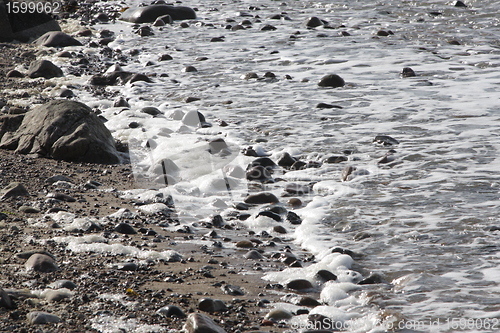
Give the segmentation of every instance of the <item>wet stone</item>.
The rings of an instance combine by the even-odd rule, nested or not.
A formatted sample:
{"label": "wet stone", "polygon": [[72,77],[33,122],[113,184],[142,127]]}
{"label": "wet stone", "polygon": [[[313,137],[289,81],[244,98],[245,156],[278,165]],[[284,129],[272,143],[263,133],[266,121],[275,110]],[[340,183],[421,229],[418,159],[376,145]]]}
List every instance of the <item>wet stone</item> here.
{"label": "wet stone", "polygon": [[380,274],[376,273],[372,273],[366,278],[360,281],[358,284],[362,285],[373,284],[378,284],[387,283],[387,282]]}
{"label": "wet stone", "polygon": [[335,74],[330,74],[323,76],[318,84],[318,86],[323,87],[331,87],[333,88],[342,87],[345,85],[345,81],[339,75]]}
{"label": "wet stone", "polygon": [[142,113],[148,114],[154,116],[161,115],[162,113],[158,108],[149,106],[150,107],[145,107],[140,110],[141,114]]}
{"label": "wet stone", "polygon": [[378,135],[373,139],[373,143],[381,144],[385,146],[388,146],[395,145],[399,144],[399,141],[389,136],[385,135]]}
{"label": "wet stone", "polygon": [[265,210],[267,211],[262,211],[257,214],[257,217],[261,216],[265,216],[274,220],[281,223],[282,219],[280,215],[269,210]]}
{"label": "wet stone", "polygon": [[316,108],[325,109],[330,109],[334,108],[338,109],[342,109],[342,107],[337,105],[335,105],[324,103],[318,103],[316,106]]}
{"label": "wet stone", "polygon": [[236,243],[236,247],[241,248],[253,248],[254,246],[254,244],[250,241],[245,240],[241,240]]}
{"label": "wet stone", "polygon": [[333,281],[337,280],[337,276],[331,272],[327,270],[319,270],[316,274],[317,277],[326,282],[326,281],[330,281],[333,280]]}
{"label": "wet stone", "polygon": [[167,306],[160,308],[157,312],[157,313],[166,317],[173,318],[171,317],[181,318],[185,318],[186,316],[186,314],[178,307],[174,305],[167,305]]}
{"label": "wet stone", "polygon": [[332,156],[328,157],[325,161],[325,163],[330,163],[332,164],[339,163],[343,162],[348,161],[348,157],[340,155],[341,156]]}
{"label": "wet stone", "polygon": [[321,303],[316,300],[316,299],[306,296],[302,297],[301,297],[298,302],[298,305],[305,306],[310,306],[312,307],[319,306]]}
{"label": "wet stone", "polygon": [[288,153],[285,152],[281,158],[279,159],[277,164],[282,167],[287,168],[291,167],[297,160]]}
{"label": "wet stone", "polygon": [[286,234],[287,232],[287,230],[282,226],[274,226],[273,229],[273,231],[281,234]]}
{"label": "wet stone", "polygon": [[304,25],[308,28],[314,28],[326,24],[326,22],[322,20],[317,17],[309,17],[304,23]]}
{"label": "wet stone", "polygon": [[260,192],[262,193],[254,194],[250,195],[245,198],[244,202],[248,204],[257,204],[274,203],[278,203],[279,199],[273,194],[269,192]]}
{"label": "wet stone", "polygon": [[309,186],[297,184],[298,183],[290,183],[286,185],[284,189],[287,193],[294,195],[302,195],[307,194],[311,192],[311,188]]}
{"label": "wet stone", "polygon": [[296,279],[287,283],[287,288],[295,290],[304,290],[311,289],[314,287],[313,286],[310,281],[303,279]]}
{"label": "wet stone", "polygon": [[412,68],[408,67],[404,67],[401,73],[401,77],[405,78],[408,77],[412,77],[416,76],[416,75]]}

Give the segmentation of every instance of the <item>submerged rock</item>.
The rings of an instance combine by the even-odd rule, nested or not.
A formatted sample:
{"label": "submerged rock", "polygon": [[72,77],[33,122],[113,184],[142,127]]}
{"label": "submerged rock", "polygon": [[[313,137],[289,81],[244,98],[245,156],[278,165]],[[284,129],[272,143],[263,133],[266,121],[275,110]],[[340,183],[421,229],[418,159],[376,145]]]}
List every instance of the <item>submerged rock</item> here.
{"label": "submerged rock", "polygon": [[255,204],[274,203],[278,203],[279,199],[273,194],[269,192],[262,192],[256,194],[250,195],[245,198],[244,202],[248,204]]}
{"label": "submerged rock", "polygon": [[320,83],[319,81],[318,86],[323,87],[334,87],[332,88],[342,87],[345,85],[345,81],[339,75],[335,74],[328,74],[321,78]]}
{"label": "submerged rock", "polygon": [[181,318],[185,318],[186,316],[186,314],[178,307],[174,305],[168,305],[166,306],[161,308],[156,312],[159,314],[170,318],[174,317]]}
{"label": "submerged rock", "polygon": [[151,5],[149,6],[141,7],[137,8],[137,7],[130,8],[123,12],[120,18],[122,20],[134,23],[150,23],[154,22],[158,18],[167,15],[169,15],[172,20],[177,20],[196,19],[196,13],[192,8],[183,6],[155,5]]}

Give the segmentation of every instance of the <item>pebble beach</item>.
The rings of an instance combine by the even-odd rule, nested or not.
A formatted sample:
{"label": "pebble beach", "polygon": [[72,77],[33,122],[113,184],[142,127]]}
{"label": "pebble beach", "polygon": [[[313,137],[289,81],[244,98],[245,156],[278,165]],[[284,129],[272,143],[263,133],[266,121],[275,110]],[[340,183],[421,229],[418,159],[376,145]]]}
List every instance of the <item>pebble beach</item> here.
{"label": "pebble beach", "polygon": [[[391,332],[497,332],[500,328],[499,218],[499,120],[496,94],[500,53],[497,38],[498,5],[491,1],[358,2],[307,1],[281,2],[220,1],[137,4],[132,1],[65,1],[55,19],[63,32],[24,43],[0,42],[0,147],[0,228],[1,232],[0,331],[11,332]],[[79,120],[47,124],[48,114],[63,114],[65,109],[81,112]],[[54,144],[44,131],[61,137]]]}

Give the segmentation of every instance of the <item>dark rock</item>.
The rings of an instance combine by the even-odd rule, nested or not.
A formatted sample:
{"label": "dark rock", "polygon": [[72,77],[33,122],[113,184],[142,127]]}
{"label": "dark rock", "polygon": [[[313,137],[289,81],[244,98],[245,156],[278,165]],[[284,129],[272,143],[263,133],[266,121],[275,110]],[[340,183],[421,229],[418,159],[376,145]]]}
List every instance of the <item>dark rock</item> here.
{"label": "dark rock", "polygon": [[285,207],[278,205],[272,206],[274,207],[269,208],[269,212],[270,211],[277,214],[281,215],[287,213],[287,209]]}
{"label": "dark rock", "polygon": [[260,31],[273,31],[278,29],[274,26],[269,24],[266,24],[260,28]]}
{"label": "dark rock", "polygon": [[339,155],[341,156],[334,156],[328,157],[325,161],[325,163],[339,163],[343,162],[348,161],[348,158],[345,156]]}
{"label": "dark rock", "polygon": [[401,73],[401,77],[405,78],[408,77],[412,77],[416,76],[416,75],[412,68],[408,67],[404,67]]}
{"label": "dark rock", "polygon": [[18,182],[12,182],[0,191],[1,196],[0,200],[11,197],[24,196],[29,196],[29,192],[27,190],[24,186],[24,185]]}
{"label": "dark rock", "polygon": [[293,314],[286,310],[280,309],[273,309],[275,310],[271,310],[268,314],[266,314],[265,318],[268,319],[275,321],[286,320],[291,319],[293,316]]}
{"label": "dark rock", "polygon": [[[280,225],[281,226],[275,226],[273,227],[273,231],[280,234],[286,234],[287,232],[287,231],[284,227]],[[297,266],[294,266],[294,267],[298,267]],[[299,267],[300,267],[302,266],[298,266]]]}
{"label": "dark rock", "polygon": [[108,164],[120,163],[120,159],[116,150],[112,135],[95,113],[87,106],[80,102],[65,100],[53,100],[26,113],[19,127],[15,129],[15,133],[5,133],[0,127],[0,148],[14,150],[18,153],[25,154],[37,154],[41,156],[67,161]]}
{"label": "dark rock", "polygon": [[174,59],[172,58],[173,57],[168,54],[164,54],[160,56],[158,60],[161,61],[166,61]]}
{"label": "dark rock", "polygon": [[376,273],[372,273],[366,278],[360,281],[358,284],[362,285],[371,284],[387,284],[387,282],[380,274]]}
{"label": "dark rock", "polygon": [[245,198],[244,202],[248,204],[255,204],[274,203],[278,203],[279,199],[273,194],[269,192],[263,192],[259,193],[250,195]]}
{"label": "dark rock", "polygon": [[290,289],[297,290],[304,290],[311,289],[314,287],[313,286],[310,281],[303,279],[296,279],[287,283],[286,287]]}
{"label": "dark rock", "polygon": [[210,298],[204,298],[199,301],[198,305],[198,309],[202,311],[209,312],[219,312],[227,310],[227,307],[223,301],[219,300],[214,300]]}
{"label": "dark rock", "polygon": [[246,171],[246,179],[250,181],[253,181],[268,182],[272,180],[272,177],[269,171],[264,167],[259,165],[259,166],[252,167],[252,168]]}
{"label": "dark rock", "polygon": [[329,281],[333,280],[333,281],[337,280],[337,276],[331,272],[327,270],[319,270],[315,275],[324,281]]}
{"label": "dark rock", "polygon": [[10,309],[14,309],[16,307],[15,303],[11,300],[10,296],[0,287],[0,308]]}
{"label": "dark rock", "polygon": [[154,33],[151,27],[147,26],[143,26],[136,30],[135,33],[143,37],[150,36],[154,35]]}
{"label": "dark rock", "polygon": [[241,240],[236,243],[236,247],[241,248],[250,248],[254,247],[254,245],[251,241],[245,240]]}
{"label": "dark rock", "polygon": [[377,36],[381,36],[383,37],[388,36],[391,34],[387,31],[383,30],[379,30],[377,33]]}
{"label": "dark rock", "polygon": [[307,164],[306,162],[297,160],[290,168],[292,170],[302,170],[306,168]]}
{"label": "dark rock", "polygon": [[174,305],[167,305],[167,306],[160,308],[157,312],[157,313],[170,318],[174,317],[179,318],[185,318],[186,316],[186,314],[178,307]]}
{"label": "dark rock", "polygon": [[130,106],[130,105],[127,100],[123,97],[120,97],[116,99],[113,105],[115,107],[125,107],[129,108]]}
{"label": "dark rock", "polygon": [[47,60],[34,60],[30,65],[27,73],[30,78],[35,78],[42,77],[48,79],[55,77],[60,77],[64,76],[62,70],[51,62]]}
{"label": "dark rock", "polygon": [[215,323],[209,316],[199,313],[191,313],[188,317],[182,329],[187,333],[226,333],[226,331]]}
{"label": "dark rock", "polygon": [[389,136],[383,135],[378,135],[373,139],[373,143],[377,143],[386,146],[396,145],[399,144],[399,141]]}
{"label": "dark rock", "polygon": [[[325,331],[322,329],[328,329],[334,327],[335,323],[336,322],[332,322],[332,319],[320,314],[313,314],[308,316],[308,322],[311,326],[315,328],[314,332],[322,332],[320,333],[328,332],[332,332],[330,331]],[[310,330],[309,333],[311,333]]]}
{"label": "dark rock", "polygon": [[82,43],[67,34],[60,31],[51,31],[46,33],[33,42],[38,46],[55,47],[78,46],[82,46]]}
{"label": "dark rock", "polygon": [[464,2],[460,1],[456,1],[454,5],[456,7],[468,7]]}
{"label": "dark rock", "polygon": [[314,28],[326,24],[326,22],[322,20],[317,17],[309,17],[304,23],[305,26],[309,28]]}
{"label": "dark rock", "polygon": [[334,108],[338,109],[342,109],[342,107],[337,105],[335,105],[324,103],[318,103],[316,106],[316,108],[325,109],[330,109]]}
{"label": "dark rock", "polygon": [[136,263],[132,262],[126,262],[124,263],[118,263],[120,264],[116,265],[116,269],[120,270],[121,271],[137,271],[139,266]]}
{"label": "dark rock", "polygon": [[312,298],[307,296],[302,296],[298,302],[298,305],[305,306],[315,307],[320,305],[321,303],[316,300]]}
{"label": "dark rock", "polygon": [[130,8],[123,12],[120,18],[122,20],[134,23],[150,23],[154,22],[157,18],[162,16],[169,15],[172,20],[177,20],[196,19],[196,13],[192,8],[181,6],[157,5],[149,5],[151,6],[139,7],[140,8],[134,7]]}
{"label": "dark rock", "polygon": [[309,186],[297,184],[298,183],[288,183],[284,188],[285,191],[290,194],[297,195],[302,195],[307,194],[311,192],[311,188]]}
{"label": "dark rock", "polygon": [[122,222],[115,226],[114,231],[115,231],[122,234],[135,234],[137,233],[135,229],[130,225],[127,223]]}
{"label": "dark rock", "polygon": [[57,323],[61,322],[61,319],[57,316],[46,312],[38,311],[32,311],[34,312],[29,312],[26,316],[27,319],[29,323],[33,325],[38,324]]}
{"label": "dark rock", "polygon": [[11,70],[6,74],[6,78],[24,78],[24,74],[23,74],[20,72],[16,70]]}
{"label": "dark rock", "polygon": [[216,215],[212,217],[211,222],[214,227],[220,228],[224,225],[224,221],[221,215]]}
{"label": "dark rock", "polygon": [[141,81],[151,83],[152,81],[147,75],[138,73],[134,73],[136,74],[132,74],[129,80],[129,83],[138,82],[136,81]]}
{"label": "dark rock", "polygon": [[257,217],[261,216],[265,216],[270,218],[278,222],[281,222],[282,220],[281,216],[269,210],[265,210],[267,211],[262,211],[257,214]]}
{"label": "dark rock", "polygon": [[181,71],[186,72],[197,72],[197,69],[193,66],[187,66]]}
{"label": "dark rock", "polygon": [[354,252],[348,249],[345,249],[337,247],[331,250],[331,253],[339,253],[348,255],[354,258],[356,256]]}
{"label": "dark rock", "polygon": [[171,16],[167,14],[168,15],[163,15],[157,18],[160,19],[166,24],[172,24],[173,22],[173,20]]}
{"label": "dark rock", "polygon": [[161,115],[162,113],[158,108],[154,107],[145,107],[140,110],[141,113],[145,113],[154,116]]}
{"label": "dark rock", "polygon": [[292,212],[288,212],[287,215],[286,219],[292,224],[294,225],[298,225],[302,223],[302,220],[296,213]]}
{"label": "dark rock", "polygon": [[35,253],[26,261],[25,266],[27,271],[31,271],[42,272],[44,273],[57,271],[59,269],[54,259],[50,256],[43,254]]}
{"label": "dark rock", "polygon": [[248,259],[258,260],[263,259],[263,256],[258,251],[254,250],[251,250],[245,254],[245,258]]}
{"label": "dark rock", "polygon": [[280,159],[279,159],[277,164],[282,167],[287,168],[291,167],[297,160],[288,153],[286,151]]}
{"label": "dark rock", "polygon": [[7,8],[5,4],[6,0],[0,0],[0,42],[10,42],[14,40],[17,40],[21,42],[27,42],[31,39],[35,39],[49,31],[60,31],[61,29],[58,23],[53,19],[51,15],[44,12],[42,13],[34,12],[36,13],[8,13]]}
{"label": "dark rock", "polygon": [[329,74],[322,77],[322,78],[318,84],[318,86],[323,87],[334,87],[332,88],[342,87],[345,85],[345,81],[339,75],[335,74]]}
{"label": "dark rock", "polygon": [[257,166],[262,166],[268,169],[272,169],[276,167],[277,166],[270,158],[266,157],[261,157],[252,161],[248,166],[248,168],[254,167]]}

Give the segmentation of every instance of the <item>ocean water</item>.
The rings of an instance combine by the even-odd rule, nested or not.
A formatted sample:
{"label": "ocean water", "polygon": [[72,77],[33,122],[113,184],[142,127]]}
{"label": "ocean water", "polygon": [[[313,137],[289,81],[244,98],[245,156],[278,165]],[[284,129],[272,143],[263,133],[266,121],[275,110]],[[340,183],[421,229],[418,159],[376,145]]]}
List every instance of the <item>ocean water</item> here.
{"label": "ocean water", "polygon": [[[185,1],[183,5],[197,8],[198,19],[190,21],[185,29],[177,24],[153,28],[154,36],[139,37],[132,24],[121,22],[94,25],[94,29],[111,29],[117,38],[108,46],[129,57],[128,63],[109,58],[109,64],[119,63],[124,70],[155,75],[152,83],[139,82],[106,88],[128,99],[131,109],[113,108],[113,101],[98,99],[83,89],[77,89],[78,99],[101,110],[115,138],[129,142],[138,189],[127,195],[156,195],[145,190],[156,185],[143,180],[161,159],[170,159],[180,168],[171,172],[179,183],[159,191],[173,195],[183,224],[217,213],[225,214],[247,194],[249,186],[243,179],[226,175],[225,165],[245,167],[253,158],[238,153],[249,145],[276,161],[285,151],[306,161],[321,161],[349,150],[348,161],[294,172],[277,171],[276,176],[302,184],[314,184],[312,193],[302,198],[307,206],[295,210],[304,220],[300,226],[286,225],[297,246],[315,255],[317,262],[311,266],[267,274],[266,279],[284,284],[292,278],[313,278],[318,269],[329,269],[338,275],[340,282],[319,286],[324,305],[311,310],[344,325],[340,329],[352,332],[381,332],[392,329],[405,332],[494,332],[500,330],[500,231],[489,231],[500,226],[500,110],[498,94],[500,80],[499,3],[494,1],[466,1],[467,8],[454,7],[454,1],[221,1]],[[172,113],[200,111],[213,126],[206,129],[183,125]],[[321,88],[317,84],[324,74],[338,74],[347,82],[343,88]],[[229,145],[226,157],[207,153],[208,140],[222,137]],[[254,215],[245,222],[250,229],[270,231],[275,221]],[[362,286],[355,284],[372,272],[380,274],[389,284]],[[306,29],[303,22],[313,15],[329,22],[329,28]],[[389,135],[401,143],[389,148],[371,143],[376,135]],[[54,79],[54,83],[84,86],[90,77]],[[356,166],[359,174],[344,183],[339,178],[346,165]],[[166,115],[158,118],[139,112],[145,106],[155,106]],[[100,2],[94,5],[120,9],[133,0]],[[263,189],[281,195],[284,182],[262,185]],[[224,28],[249,19],[253,24],[235,32]],[[394,148],[394,161],[385,165],[376,162]],[[298,316],[292,321],[295,328],[307,327],[307,316]],[[359,254],[355,258],[330,251],[337,246]],[[411,67],[417,76],[404,78],[399,75],[404,67]],[[317,103],[329,103],[342,108],[319,109]],[[275,31],[260,31],[266,23],[276,27]],[[161,54],[170,54],[173,60],[157,61]],[[53,60],[64,69],[70,65],[62,59]],[[139,129],[128,128],[132,120],[141,124]],[[198,72],[182,72],[186,66],[194,66]],[[267,71],[276,74],[276,79],[263,77]],[[387,36],[376,36],[380,30],[393,32]],[[200,100],[186,104],[186,97],[196,97]],[[218,119],[228,122],[229,127],[218,126]],[[223,37],[223,42],[210,42],[213,37]],[[282,14],[282,19],[269,19],[273,14]],[[140,50],[137,56],[128,56],[133,49]],[[85,53],[97,53],[99,49],[88,48]],[[244,79],[252,71],[258,78]],[[275,307],[292,307],[284,302]],[[97,326],[104,327],[104,319]]]}

